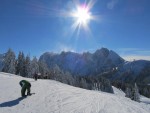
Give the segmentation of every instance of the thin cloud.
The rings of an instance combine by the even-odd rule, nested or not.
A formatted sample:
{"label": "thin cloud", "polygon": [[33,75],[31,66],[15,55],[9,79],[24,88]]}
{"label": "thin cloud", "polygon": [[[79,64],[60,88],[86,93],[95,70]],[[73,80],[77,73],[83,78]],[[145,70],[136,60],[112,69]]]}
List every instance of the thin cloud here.
{"label": "thin cloud", "polygon": [[138,51],[137,52],[137,53],[142,54],[149,54],[150,56],[150,50],[140,50]]}
{"label": "thin cloud", "polygon": [[148,50],[137,48],[121,48],[117,50],[124,59],[128,61],[139,60],[150,60],[150,50]]}
{"label": "thin cloud", "polygon": [[142,56],[138,55],[129,55],[125,56],[121,56],[126,60],[128,61],[139,60],[149,60],[150,62],[150,56],[146,56],[142,55],[144,56],[140,55]]}
{"label": "thin cloud", "polygon": [[116,50],[120,52],[118,53],[127,54],[131,54],[138,55],[136,54],[145,55],[150,55],[150,50],[143,49],[137,48],[121,48]]}
{"label": "thin cloud", "polygon": [[117,50],[122,51],[137,51],[142,49],[136,48],[121,48]]}
{"label": "thin cloud", "polygon": [[117,4],[119,0],[111,0],[107,5],[108,10],[109,9],[113,9]]}

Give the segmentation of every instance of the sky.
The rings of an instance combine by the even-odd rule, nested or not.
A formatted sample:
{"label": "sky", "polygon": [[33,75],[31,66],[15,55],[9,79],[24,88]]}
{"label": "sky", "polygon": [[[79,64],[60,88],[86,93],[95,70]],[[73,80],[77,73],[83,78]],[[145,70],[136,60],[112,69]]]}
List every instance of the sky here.
{"label": "sky", "polygon": [[[90,52],[94,52],[98,49],[104,47],[114,51],[122,57],[127,60],[139,59],[143,59],[150,60],[150,10],[149,3],[150,5],[150,0],[0,0],[0,53],[4,53],[10,48],[16,53],[22,51],[26,54],[39,57],[41,55],[45,52],[52,52],[59,53],[62,51],[71,51],[80,53],[88,51]],[[73,27],[76,21],[78,19],[69,15],[77,10],[77,6],[88,6],[88,4],[92,4],[88,11],[93,18],[88,21],[84,27],[84,25]]]}

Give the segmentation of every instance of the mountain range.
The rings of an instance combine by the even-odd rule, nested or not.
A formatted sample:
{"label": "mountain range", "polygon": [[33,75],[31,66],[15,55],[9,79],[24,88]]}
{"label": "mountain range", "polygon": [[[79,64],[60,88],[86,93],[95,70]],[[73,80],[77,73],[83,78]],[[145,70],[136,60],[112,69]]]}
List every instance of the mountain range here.
{"label": "mountain range", "polygon": [[[126,61],[115,52],[106,48],[102,48],[97,50],[93,53],[87,52],[82,53],[68,52],[61,52],[60,54],[51,52],[47,52],[41,55],[39,59],[39,61],[45,62],[47,65],[49,69],[50,69],[56,66],[57,65],[62,71],[66,72],[70,72],[72,75],[77,76],[102,76],[112,81],[114,81],[118,80],[122,82],[131,83],[137,82],[138,83],[146,84],[150,84],[150,61],[142,60]],[[4,57],[4,54],[0,54],[0,70],[2,70],[2,65]]]}
{"label": "mountain range", "polygon": [[102,48],[97,50],[93,53],[87,52],[81,53],[83,54],[72,52],[61,52],[60,54],[49,52],[47,52],[40,56],[39,61],[41,61],[45,62],[48,66],[50,68],[51,68],[56,65],[60,67],[63,71],[67,71],[71,73],[73,75],[83,76],[87,76],[91,75],[93,76],[100,75],[112,81],[117,80],[119,80],[125,82],[137,82],[141,83],[148,84],[150,83],[150,61],[143,60],[127,61],[126,61],[113,51],[106,48]]}

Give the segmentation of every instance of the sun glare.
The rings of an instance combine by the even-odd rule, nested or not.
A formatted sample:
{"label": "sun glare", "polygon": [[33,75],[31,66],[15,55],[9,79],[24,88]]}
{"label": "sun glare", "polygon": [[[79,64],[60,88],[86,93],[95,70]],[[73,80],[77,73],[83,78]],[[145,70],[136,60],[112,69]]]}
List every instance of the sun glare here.
{"label": "sun glare", "polygon": [[77,10],[77,13],[76,11],[74,15],[77,19],[77,22],[80,24],[87,24],[88,22],[91,18],[90,13],[89,13],[87,8],[83,7],[79,7]]}
{"label": "sun glare", "polygon": [[87,2],[86,0],[86,2],[81,4],[79,1],[75,0],[74,1],[73,3],[72,1],[73,5],[72,10],[71,10],[66,13],[65,12],[65,16],[71,17],[73,21],[73,23],[71,27],[72,33],[76,32],[77,34],[81,33],[79,32],[83,30],[87,33],[89,33],[89,37],[91,34],[90,26],[89,25],[91,20],[95,20],[97,19],[96,15],[93,15],[91,11],[91,10],[96,2],[96,0],[90,0]]}
{"label": "sun glare", "polygon": [[89,2],[87,2],[83,4],[82,4],[78,2],[75,3],[75,9],[72,11],[70,16],[73,17],[74,21],[73,25],[72,26],[72,30],[75,31],[77,30],[78,35],[79,34],[81,29],[84,29],[87,33],[91,34],[91,31],[89,25],[91,20],[95,20],[96,18],[94,17],[96,16],[91,13],[91,9],[92,9],[96,1],[94,0],[89,0]]}

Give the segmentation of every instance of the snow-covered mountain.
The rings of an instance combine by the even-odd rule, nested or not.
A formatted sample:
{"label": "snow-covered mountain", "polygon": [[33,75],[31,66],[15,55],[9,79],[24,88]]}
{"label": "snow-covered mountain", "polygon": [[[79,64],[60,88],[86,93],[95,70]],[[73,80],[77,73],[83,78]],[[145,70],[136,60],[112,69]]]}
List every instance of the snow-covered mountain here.
{"label": "snow-covered mountain", "polygon": [[125,82],[132,83],[136,82],[142,84],[140,83],[145,84],[146,84],[150,83],[150,61],[140,60],[136,60],[138,61],[127,62],[127,61],[118,67],[117,68],[116,70],[112,71],[111,70],[107,72],[109,73],[105,74],[101,74],[104,76],[109,79],[113,81],[116,80],[124,81]]}
{"label": "snow-covered mountain", "polygon": [[[141,60],[129,62],[130,61],[126,61],[113,51],[106,48],[102,48],[93,53],[86,52],[82,54],[71,52],[62,52],[61,54],[49,53],[48,52],[41,55],[40,59],[38,60],[43,61],[49,66],[47,67],[51,68],[55,66],[53,65],[58,65],[63,71],[67,71],[74,75],[102,75],[110,80],[114,81],[115,80],[120,80],[126,82],[137,82],[141,83],[141,82],[146,84],[150,83],[150,61]],[[107,75],[107,76],[104,75],[108,74]]]}
{"label": "snow-covered mountain", "polygon": [[[0,97],[0,113],[149,113],[150,109],[150,99],[143,97],[142,96],[141,101],[140,103],[133,101],[128,98],[124,97],[124,93],[116,88],[114,88],[114,90],[115,94],[105,93],[104,92],[92,91],[78,88],[64,84],[61,83],[56,81],[50,80],[42,80],[34,81],[33,79],[25,78],[16,75],[4,73],[0,73],[0,92],[1,90]],[[19,81],[21,80],[24,79],[30,81],[31,85],[32,85],[31,90],[31,92],[35,94],[26,98],[21,98],[21,88],[19,85]]]}
{"label": "snow-covered mountain", "polygon": [[[142,75],[143,74],[145,73],[142,73],[145,69],[146,69],[148,73],[145,74],[149,74],[148,75],[146,75],[150,77],[150,71],[146,68],[150,68],[150,61],[141,60],[137,60],[139,61],[127,62],[125,63],[121,69],[120,67],[120,72],[127,73],[129,73],[131,79],[132,77],[133,80],[138,79],[138,77]],[[125,80],[127,78],[128,80],[129,78],[126,77]],[[142,77],[141,81],[143,79]],[[127,74],[125,75],[127,76]],[[124,78],[123,76],[122,78]]]}
{"label": "snow-covered mountain", "polygon": [[98,74],[103,72],[107,70],[109,70],[115,67],[119,66],[119,65],[124,63],[124,59],[122,59],[119,55],[112,51],[105,48],[102,48],[96,51],[96,52],[92,54],[93,53],[86,52],[82,54],[71,52],[63,52],[60,54],[49,53],[47,52],[42,55],[41,56],[39,60],[42,61],[44,61],[49,67],[50,68],[55,65],[58,65],[61,69],[65,71],[69,71],[71,73],[75,75],[89,75]]}

